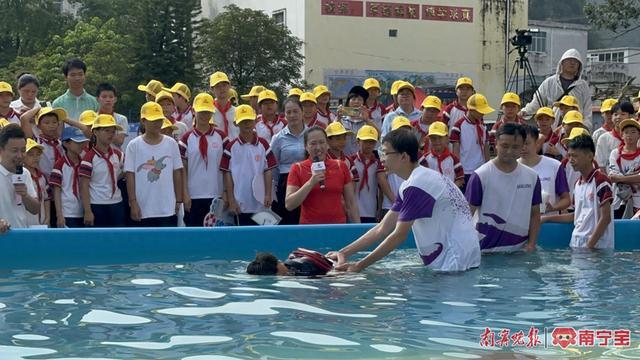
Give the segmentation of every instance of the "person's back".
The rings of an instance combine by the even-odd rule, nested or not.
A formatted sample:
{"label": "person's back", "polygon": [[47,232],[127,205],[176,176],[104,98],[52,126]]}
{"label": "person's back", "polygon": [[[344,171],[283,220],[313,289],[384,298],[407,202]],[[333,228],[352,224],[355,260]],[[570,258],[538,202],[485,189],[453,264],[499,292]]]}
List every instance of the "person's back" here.
{"label": "person's back", "polygon": [[255,259],[248,265],[246,270],[249,275],[270,275],[293,276],[319,276],[326,275],[329,271],[333,269],[333,262],[318,252],[302,248],[298,248],[289,254],[288,258],[283,262],[279,261],[275,256],[269,253],[258,253]]}

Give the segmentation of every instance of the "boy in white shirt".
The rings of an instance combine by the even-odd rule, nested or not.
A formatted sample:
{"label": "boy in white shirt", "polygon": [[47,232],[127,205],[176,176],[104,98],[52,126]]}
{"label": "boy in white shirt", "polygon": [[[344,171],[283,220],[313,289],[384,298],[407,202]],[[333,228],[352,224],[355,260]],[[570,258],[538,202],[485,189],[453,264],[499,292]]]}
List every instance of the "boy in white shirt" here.
{"label": "boy in white shirt", "polygon": [[581,135],[571,139],[568,143],[568,154],[571,166],[581,174],[575,188],[574,199],[575,213],[546,216],[542,218],[542,222],[551,222],[574,223],[570,246],[574,248],[605,249],[613,249],[615,233],[611,203],[613,196],[610,182],[606,175],[599,169],[593,167],[593,160],[595,149],[593,141],[589,135]]}
{"label": "boy in white shirt", "polygon": [[230,100],[230,93],[231,85],[228,76],[222,72],[216,72],[210,76],[210,87],[215,100],[214,104],[216,109],[214,113],[214,121],[217,127],[221,129],[225,132],[227,138],[231,140],[237,137],[239,133],[239,129],[234,122],[236,108]]}
{"label": "boy in white shirt", "polygon": [[260,113],[257,117],[256,122],[256,132],[258,136],[270,142],[273,136],[283,129],[287,124],[286,120],[278,116],[278,99],[276,93],[271,90],[266,89],[260,93],[258,99],[258,108],[260,109]]}
{"label": "boy in white shirt", "polygon": [[638,147],[638,142],[640,138],[640,123],[634,119],[626,119],[619,124],[622,134],[624,145],[613,150],[610,156],[608,173],[610,179],[614,184],[614,198],[612,207],[614,210],[614,218],[619,219],[624,217],[625,211],[630,202],[634,214],[640,210],[640,150]]}
{"label": "boy in white shirt", "polygon": [[613,105],[611,110],[612,114],[612,121],[614,126],[612,130],[600,136],[597,144],[595,155],[595,160],[602,170],[606,170],[609,165],[609,158],[612,151],[622,144],[621,130],[619,126],[622,121],[629,118],[633,118],[634,111],[635,111],[632,104],[626,101],[622,101]]}
{"label": "boy in white shirt", "polygon": [[448,132],[447,125],[440,121],[436,121],[431,124],[428,131],[428,136],[431,149],[426,152],[420,160],[420,164],[440,173],[455,183],[460,189],[464,184],[464,170],[457,156],[451,153],[448,146]]}
{"label": "boy in white shirt", "polygon": [[[100,107],[99,110],[99,114],[107,114],[113,116],[117,124],[123,129],[118,131],[114,139],[113,144],[121,149],[125,141],[128,134],[129,125],[128,124],[128,119],[123,115],[115,112],[114,108],[117,101],[117,93],[116,89],[113,85],[106,83],[102,83],[97,86],[96,95],[97,100]],[[81,119],[84,112],[80,115]]]}
{"label": "boy in white shirt", "polygon": [[229,205],[227,210],[238,217],[238,225],[258,225],[251,219],[254,214],[271,207],[272,197],[272,169],[277,166],[277,162],[268,142],[255,134],[255,126],[256,112],[248,105],[240,105],[235,111],[235,122],[240,131],[238,137],[228,142],[220,163],[220,169],[224,174],[224,183]]}
{"label": "boy in white shirt", "polygon": [[161,134],[161,128],[165,117],[161,106],[154,102],[146,102],[141,109],[141,121],[146,130],[144,134],[132,140],[128,145],[125,158],[124,168],[131,211],[131,219],[146,227],[177,227],[177,214],[182,202],[183,187],[181,171],[183,167],[177,141]]}
{"label": "boy in white shirt", "polygon": [[523,249],[530,251],[535,250],[536,242],[540,227],[541,184],[536,172],[529,167],[519,164],[517,160],[521,153],[526,136],[524,128],[520,125],[508,123],[502,126],[496,133],[496,147],[497,157],[475,170],[469,181],[465,194],[471,206],[472,215],[477,211],[478,219],[476,225],[480,238],[480,246],[483,252],[512,251]]}
{"label": "boy in white shirt", "polygon": [[186,84],[178,82],[169,89],[167,88],[163,89],[173,94],[174,101],[176,109],[172,116],[176,123],[182,123],[189,130],[193,128],[195,115],[193,108],[190,104],[191,90]]}

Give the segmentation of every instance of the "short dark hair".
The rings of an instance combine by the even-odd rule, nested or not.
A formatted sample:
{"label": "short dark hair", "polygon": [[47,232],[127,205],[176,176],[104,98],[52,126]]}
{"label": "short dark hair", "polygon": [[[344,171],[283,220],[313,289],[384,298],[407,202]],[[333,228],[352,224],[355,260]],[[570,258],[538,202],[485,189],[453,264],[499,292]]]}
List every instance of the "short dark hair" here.
{"label": "short dark hair", "polygon": [[0,129],[0,148],[4,148],[7,144],[9,140],[14,138],[25,139],[25,133],[19,125],[15,124],[10,124]]}
{"label": "short dark hair", "polygon": [[409,155],[411,162],[416,163],[418,160],[419,143],[414,133],[409,129],[400,128],[390,132],[383,137],[382,143],[387,143],[393,147],[398,153],[405,153]]}
{"label": "short dark hair", "polygon": [[40,88],[40,83],[36,76],[33,75],[28,73],[23,73],[18,76],[17,80],[17,88],[20,89],[27,85],[32,84],[33,84],[38,88]]}
{"label": "short dark hair", "polygon": [[73,69],[79,69],[83,70],[83,72],[87,73],[87,68],[85,63],[81,60],[77,58],[73,58],[66,61],[65,62],[62,67],[62,71],[65,77],[67,76],[69,71]]}
{"label": "short dark hair", "polygon": [[532,138],[537,139],[539,138],[539,130],[537,127],[530,125],[523,125],[525,132],[527,136],[531,136]]}
{"label": "short dark hair", "polygon": [[247,266],[246,272],[251,275],[277,275],[277,268],[278,260],[273,254],[264,252],[257,254],[255,259]]}
{"label": "short dark hair", "polygon": [[99,97],[102,92],[109,91],[113,92],[114,96],[117,96],[117,92],[115,86],[109,83],[101,83],[97,85],[96,93],[96,97]]}
{"label": "short dark hair", "polygon": [[576,137],[569,141],[567,145],[569,149],[580,150],[587,150],[595,154],[595,145],[591,136],[587,135],[581,135]]}
{"label": "short dark hair", "polygon": [[625,112],[631,114],[635,114],[635,110],[633,106],[630,102],[626,101],[622,101],[617,103],[612,107],[611,112],[614,113],[620,110],[620,111]]}
{"label": "short dark hair", "polygon": [[501,126],[496,132],[495,137],[497,141],[501,135],[520,136],[525,142],[526,140],[527,133],[522,125],[510,123],[506,123]]}

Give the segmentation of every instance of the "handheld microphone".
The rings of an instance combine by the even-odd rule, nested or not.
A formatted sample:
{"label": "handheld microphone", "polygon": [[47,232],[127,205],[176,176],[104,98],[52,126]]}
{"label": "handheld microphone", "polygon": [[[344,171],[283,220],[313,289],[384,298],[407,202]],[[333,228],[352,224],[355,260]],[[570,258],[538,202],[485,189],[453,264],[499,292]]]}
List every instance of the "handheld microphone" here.
{"label": "handheld microphone", "polygon": [[[16,168],[15,172],[12,176],[12,184],[15,185],[21,184],[25,184],[25,180],[24,176],[23,167],[19,164]],[[16,194],[16,205],[21,205],[22,203],[22,198],[20,195]]]}
{"label": "handheld microphone", "polygon": [[[313,162],[311,168],[313,173],[322,172],[326,171],[326,167],[324,161],[320,161],[318,157],[316,156],[314,157],[313,158]],[[325,188],[325,184],[324,180],[323,180],[319,182],[320,188],[323,189]]]}

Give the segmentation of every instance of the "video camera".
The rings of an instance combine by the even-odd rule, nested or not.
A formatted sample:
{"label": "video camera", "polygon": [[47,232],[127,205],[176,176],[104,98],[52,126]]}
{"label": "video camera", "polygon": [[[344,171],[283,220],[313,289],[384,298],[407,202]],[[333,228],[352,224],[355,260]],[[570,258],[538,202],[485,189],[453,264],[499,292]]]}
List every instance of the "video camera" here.
{"label": "video camera", "polygon": [[532,44],[533,37],[532,34],[535,33],[539,33],[539,29],[516,29],[516,35],[510,39],[510,43],[515,47],[519,48],[528,46]]}

